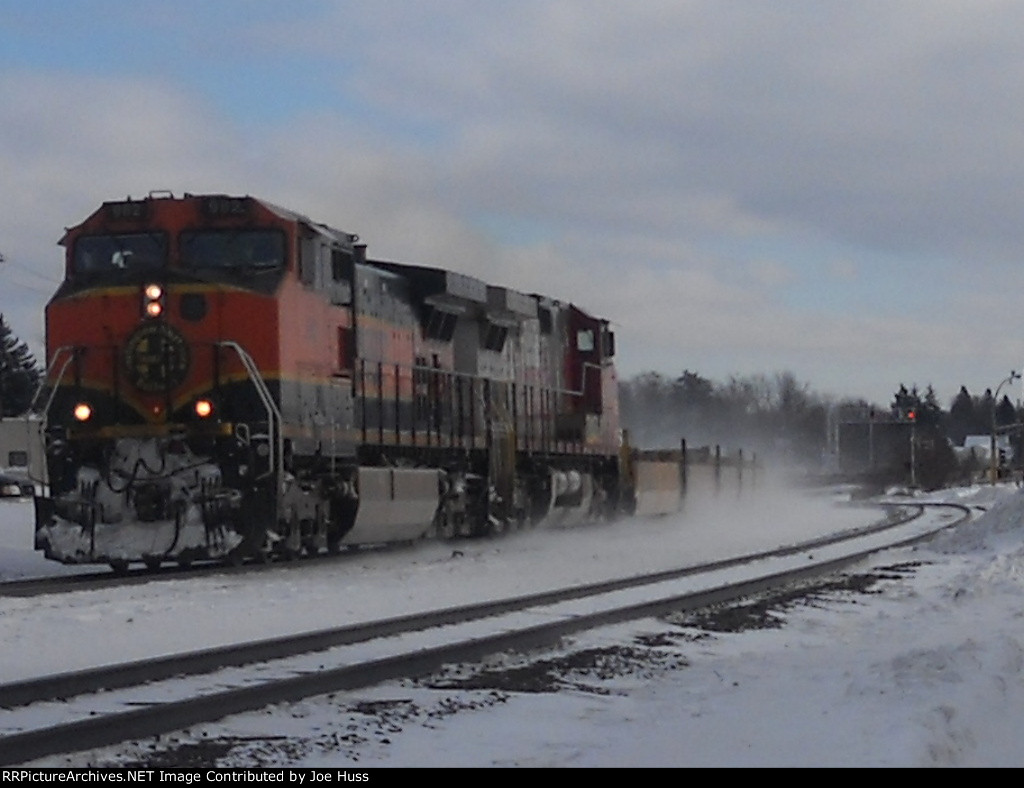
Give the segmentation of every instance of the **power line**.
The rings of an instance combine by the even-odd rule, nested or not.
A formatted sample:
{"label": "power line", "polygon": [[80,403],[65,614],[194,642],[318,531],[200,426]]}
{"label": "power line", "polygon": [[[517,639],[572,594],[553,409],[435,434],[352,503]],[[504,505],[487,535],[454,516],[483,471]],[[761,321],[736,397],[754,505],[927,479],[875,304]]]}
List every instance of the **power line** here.
{"label": "power line", "polygon": [[[0,264],[7,263],[6,272],[11,282],[28,290],[43,294],[49,293],[60,284],[60,280],[18,262],[10,260],[0,251]],[[36,281],[26,281],[25,276],[31,277]]]}

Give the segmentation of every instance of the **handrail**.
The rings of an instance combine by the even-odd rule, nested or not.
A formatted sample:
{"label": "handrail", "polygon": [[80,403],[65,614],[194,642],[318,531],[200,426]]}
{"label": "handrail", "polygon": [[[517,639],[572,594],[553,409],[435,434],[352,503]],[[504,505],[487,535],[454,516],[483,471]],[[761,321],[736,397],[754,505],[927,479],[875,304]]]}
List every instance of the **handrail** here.
{"label": "handrail", "polygon": [[[454,379],[458,378],[473,380],[487,380],[497,383],[514,384],[520,382],[513,379],[490,378],[482,376],[476,373],[470,373],[438,368],[423,364],[394,363],[393,366],[400,369],[433,373],[446,376]],[[586,394],[586,369],[592,369],[601,371],[606,368],[604,364],[584,361],[579,366],[584,373],[581,377],[582,385],[578,390],[551,385],[537,384],[533,386],[536,390],[549,392],[556,395],[582,396]]]}
{"label": "handrail", "polygon": [[[478,380],[485,388],[494,383],[515,387],[522,385],[525,391],[538,394],[540,398],[540,412],[527,410],[524,419],[552,420],[561,410],[553,399],[557,397],[586,397],[594,383],[590,378],[589,371],[603,372],[606,364],[581,361],[580,387],[576,389],[543,383],[528,384],[514,379],[493,378],[451,369],[443,369],[423,363],[387,363],[388,369],[393,369],[397,380],[401,371],[409,371],[413,384],[414,392],[417,373],[423,373],[427,381],[444,379],[453,383],[450,419],[449,440],[461,446],[464,438],[474,441],[476,437],[476,408],[481,406],[485,393],[476,389]],[[369,431],[376,432],[375,438],[383,444],[384,418],[383,361],[374,361],[362,358],[352,372],[353,395],[362,402],[355,426],[362,431],[363,440],[367,440]],[[370,427],[367,417],[367,398],[377,406],[377,426]],[[539,438],[541,445],[563,442],[542,431],[546,429],[543,425]],[[441,422],[426,427],[428,444],[434,427],[440,429]],[[374,386],[376,393],[368,396],[365,389],[368,383]],[[466,382],[470,384],[469,397],[461,384]],[[506,407],[506,421],[515,425]],[[461,420],[464,416],[468,422],[469,433]],[[416,432],[415,414],[410,428]],[[396,435],[399,427],[396,416]],[[396,390],[396,398],[401,394]]]}
{"label": "handrail", "polygon": [[265,381],[261,375],[253,359],[239,343],[231,340],[226,340],[215,343],[219,346],[228,348],[235,351],[249,375],[268,414],[268,423],[274,432],[268,444],[271,453],[268,472],[256,478],[264,478],[275,471],[278,479],[279,491],[283,491],[284,479],[283,423],[281,414]]}
{"label": "handrail", "polygon": [[29,412],[35,412],[38,400],[43,390],[47,387],[50,375],[60,356],[65,352],[69,353],[69,357],[65,361],[55,381],[43,412],[45,417],[54,398],[59,384],[62,379],[67,367],[73,359],[75,346],[61,346],[55,351],[44,376],[32,400],[29,408]]}
{"label": "handrail", "polygon": [[[48,426],[48,414],[60,383],[69,366],[74,359],[76,347],[72,346],[61,346],[54,352],[46,371],[34,395],[25,417],[28,460],[28,476],[31,481],[38,483],[44,487],[43,492],[47,492],[48,480],[47,465],[45,455],[45,436]],[[37,404],[42,393],[48,387],[51,374],[58,361],[64,353],[68,355],[51,387],[49,396],[41,413],[40,436],[44,443],[44,457],[40,467],[44,470],[41,478],[37,478],[33,472],[35,458],[33,452],[36,443],[32,436],[31,415],[37,412]]]}

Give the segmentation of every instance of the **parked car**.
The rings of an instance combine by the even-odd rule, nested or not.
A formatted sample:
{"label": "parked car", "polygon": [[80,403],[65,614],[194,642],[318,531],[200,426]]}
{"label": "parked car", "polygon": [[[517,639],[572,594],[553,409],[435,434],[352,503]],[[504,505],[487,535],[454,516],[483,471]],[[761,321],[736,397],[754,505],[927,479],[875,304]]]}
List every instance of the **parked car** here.
{"label": "parked car", "polygon": [[31,497],[34,493],[34,484],[26,478],[6,472],[0,474],[0,498],[27,497]]}

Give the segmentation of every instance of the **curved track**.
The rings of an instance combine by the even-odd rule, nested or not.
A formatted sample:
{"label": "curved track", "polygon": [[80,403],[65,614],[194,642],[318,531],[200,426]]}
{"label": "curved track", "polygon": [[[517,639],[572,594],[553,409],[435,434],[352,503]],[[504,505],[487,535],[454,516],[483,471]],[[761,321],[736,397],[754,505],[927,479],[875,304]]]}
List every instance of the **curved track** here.
{"label": "curved track", "polygon": [[[875,526],[783,548],[699,566],[399,618],[348,627],[65,674],[0,686],[0,705],[8,708],[0,733],[0,765],[22,763],[52,754],[98,747],[151,736],[279,702],[374,684],[392,678],[426,673],[446,663],[471,661],[509,649],[548,645],[570,633],[623,620],[703,607],[835,570],[882,549],[922,539],[971,517],[963,505],[901,505]],[[69,720],[53,726],[47,720]]]}
{"label": "curved track", "polygon": [[[305,555],[294,560],[282,560],[267,562],[251,562],[239,566],[215,562],[194,564],[187,567],[169,565],[154,569],[140,567],[121,572],[113,572],[107,568],[98,569],[90,565],[84,565],[80,573],[15,580],[0,581],[0,596],[29,598],[43,595],[96,590],[177,580],[185,577],[219,575],[231,576],[270,571],[293,571],[315,564],[341,562],[365,551],[353,550],[337,554]],[[778,549],[782,554],[787,550],[797,550],[847,538],[854,534],[864,534],[886,529],[891,525],[888,519],[877,524],[801,543],[794,547]],[[891,512],[890,518],[899,517],[899,513],[909,507],[918,512],[919,506],[902,503],[886,503],[880,505]],[[374,551],[391,551],[407,549],[407,544],[380,545]],[[717,564],[706,564],[687,570],[676,570],[663,573],[667,576],[677,571],[698,571]],[[723,564],[747,560],[748,555],[718,563]]]}

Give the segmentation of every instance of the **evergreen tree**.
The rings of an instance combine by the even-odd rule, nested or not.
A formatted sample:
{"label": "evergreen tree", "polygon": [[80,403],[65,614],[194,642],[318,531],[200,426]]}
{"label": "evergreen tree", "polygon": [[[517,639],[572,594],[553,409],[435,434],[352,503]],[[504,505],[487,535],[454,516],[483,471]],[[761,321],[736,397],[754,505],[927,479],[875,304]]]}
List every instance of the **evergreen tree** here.
{"label": "evergreen tree", "polygon": [[938,401],[937,395],[932,385],[928,384],[924,394],[920,401],[918,408],[918,419],[920,423],[940,428],[945,426],[945,415],[941,406]]}
{"label": "evergreen tree", "polygon": [[1016,409],[1010,400],[1008,395],[1004,395],[996,407],[994,417],[994,426],[1005,426],[1014,424],[1016,421]]}
{"label": "evergreen tree", "polygon": [[653,372],[644,373],[633,379],[620,382],[622,425],[629,430],[632,444],[646,448],[674,448],[682,437],[693,448],[721,446],[726,452],[741,449],[750,454],[786,454],[789,459],[805,458],[817,464],[826,445],[830,401],[813,392],[790,372],[742,377],[732,376],[724,386],[685,368],[673,381]]}
{"label": "evergreen tree", "polygon": [[973,433],[976,420],[975,411],[975,400],[968,391],[966,386],[962,386],[960,391],[951,403],[948,422],[948,433],[951,440],[957,445],[962,446],[967,435]]}
{"label": "evergreen tree", "polygon": [[0,313],[0,417],[14,417],[22,415],[28,411],[42,377],[42,373],[27,345],[16,337],[6,322],[2,313]]}
{"label": "evergreen tree", "polygon": [[707,407],[714,401],[714,384],[708,379],[694,372],[685,369],[681,376],[675,380],[675,385],[677,402],[683,402],[687,406],[699,409]]}
{"label": "evergreen tree", "polygon": [[899,390],[895,393],[893,402],[890,407],[894,418],[900,421],[913,421],[920,425],[924,425],[934,428],[941,427],[944,420],[944,414],[941,407],[938,403],[936,393],[930,384],[922,395],[915,386],[908,391],[905,385],[901,384]]}
{"label": "evergreen tree", "polygon": [[922,395],[915,385],[909,390],[902,383],[891,404],[892,414],[896,420],[911,425],[908,437],[912,447],[911,459],[906,466],[918,484],[925,489],[933,489],[943,486],[955,471],[956,467],[955,457],[946,435],[945,415],[938,403],[934,389],[930,384]]}
{"label": "evergreen tree", "polygon": [[979,435],[987,435],[990,433],[997,406],[997,404],[991,388],[987,388],[981,397],[975,398],[974,409],[974,418],[970,434]]}

